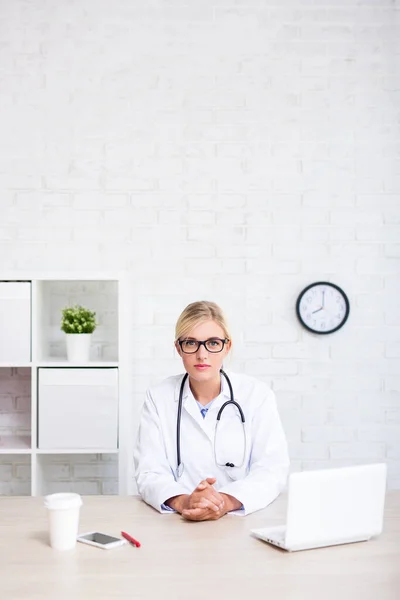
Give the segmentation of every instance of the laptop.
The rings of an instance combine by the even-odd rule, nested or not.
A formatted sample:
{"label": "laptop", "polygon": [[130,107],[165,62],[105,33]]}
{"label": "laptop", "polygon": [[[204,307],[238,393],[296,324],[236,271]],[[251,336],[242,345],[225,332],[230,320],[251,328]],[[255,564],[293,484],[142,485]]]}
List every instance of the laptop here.
{"label": "laptop", "polygon": [[386,488],[387,466],[383,463],[292,473],[289,478],[286,525],[254,529],[250,531],[255,537],[288,551],[296,551],[369,540],[371,537],[379,535],[382,530]]}

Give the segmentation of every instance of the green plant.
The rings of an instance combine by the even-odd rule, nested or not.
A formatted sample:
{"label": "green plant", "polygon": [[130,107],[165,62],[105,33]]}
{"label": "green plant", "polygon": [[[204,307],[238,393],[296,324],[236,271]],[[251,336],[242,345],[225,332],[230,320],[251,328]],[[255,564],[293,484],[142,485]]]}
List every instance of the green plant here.
{"label": "green plant", "polygon": [[93,332],[97,325],[95,317],[96,313],[85,308],[77,304],[73,306],[64,308],[62,311],[61,330],[68,334],[88,334]]}

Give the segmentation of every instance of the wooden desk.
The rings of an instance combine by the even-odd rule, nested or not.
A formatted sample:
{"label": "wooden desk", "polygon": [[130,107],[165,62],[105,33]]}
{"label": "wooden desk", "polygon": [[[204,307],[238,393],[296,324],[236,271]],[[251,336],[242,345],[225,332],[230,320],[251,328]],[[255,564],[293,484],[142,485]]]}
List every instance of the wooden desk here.
{"label": "wooden desk", "polygon": [[366,542],[288,554],[249,536],[249,528],[277,524],[284,521],[286,498],[282,497],[265,510],[245,517],[226,516],[219,521],[199,523],[186,522],[176,514],[160,515],[137,498],[112,496],[85,497],[81,513],[80,532],[98,530],[118,536],[123,528],[142,542],[140,550],[128,545],[107,551],[80,544],[71,552],[52,551],[47,542],[47,518],[42,498],[24,497],[0,497],[0,600],[77,600],[148,599],[185,600],[210,599],[337,600],[400,600],[400,492],[390,492],[387,497],[384,532],[379,538]]}

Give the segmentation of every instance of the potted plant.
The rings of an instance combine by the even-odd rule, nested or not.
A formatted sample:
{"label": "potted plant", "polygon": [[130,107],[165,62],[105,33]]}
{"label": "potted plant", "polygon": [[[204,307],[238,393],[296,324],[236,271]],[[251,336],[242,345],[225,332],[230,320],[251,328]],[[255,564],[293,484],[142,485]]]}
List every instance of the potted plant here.
{"label": "potted plant", "polygon": [[97,325],[95,316],[97,314],[78,304],[67,307],[62,310],[61,330],[65,332],[66,336],[67,357],[70,362],[80,363],[88,361],[92,334]]}

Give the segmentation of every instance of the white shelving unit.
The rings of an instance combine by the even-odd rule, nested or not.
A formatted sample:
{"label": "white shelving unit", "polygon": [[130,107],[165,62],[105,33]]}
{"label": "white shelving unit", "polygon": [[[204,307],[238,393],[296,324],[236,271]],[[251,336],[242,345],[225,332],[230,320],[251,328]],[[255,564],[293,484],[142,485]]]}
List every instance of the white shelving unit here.
{"label": "white shelving unit", "polygon": [[[49,492],[89,487],[96,493],[129,493],[130,470],[132,453],[129,362],[129,341],[126,337],[130,327],[130,284],[124,276],[112,274],[50,274],[33,276],[29,273],[25,276],[0,273],[0,467],[7,476],[0,493],[21,493],[22,488],[32,495],[42,495]],[[67,361],[64,334],[60,329],[61,309],[77,302],[96,312],[98,325],[93,335],[89,361],[84,364],[74,364]],[[103,487],[101,480],[102,470],[107,472],[108,479]],[[85,472],[93,465],[93,472],[85,482]],[[74,481],[73,470],[80,472],[79,482]],[[58,470],[62,477],[51,477]],[[62,471],[69,473],[63,482]],[[27,471],[30,460],[30,479]],[[86,459],[90,464],[84,467]]]}

